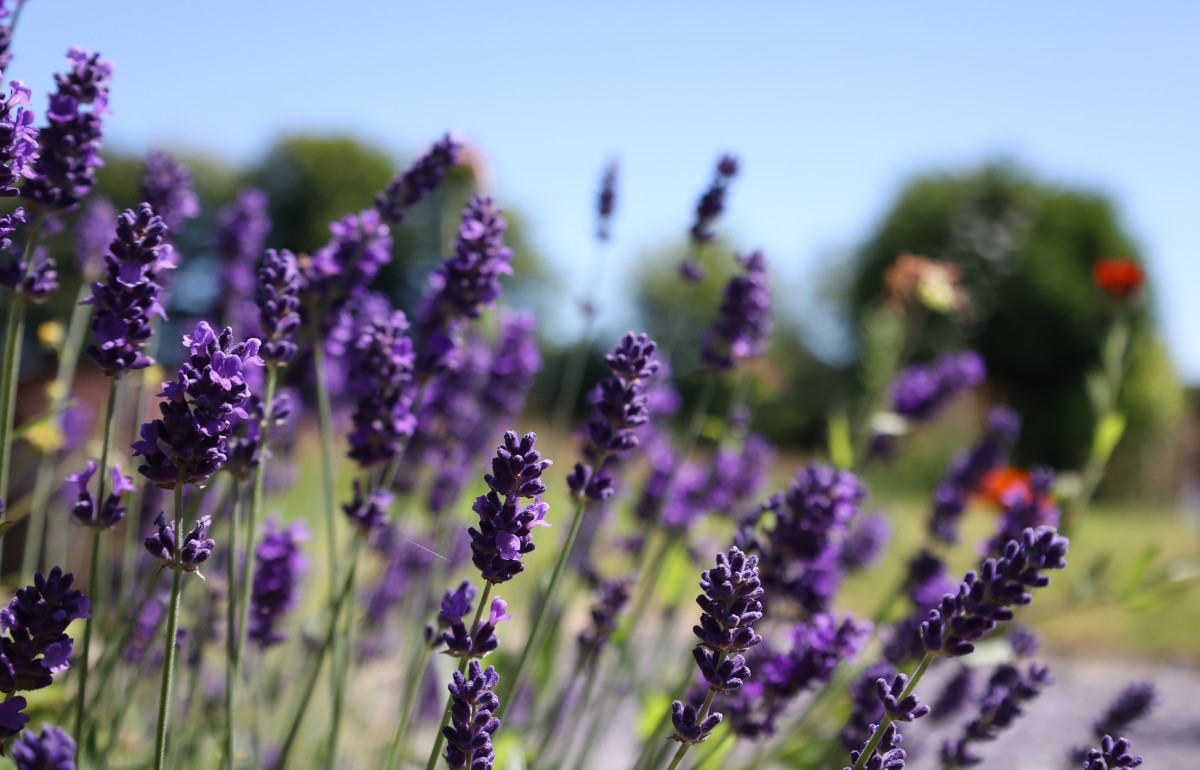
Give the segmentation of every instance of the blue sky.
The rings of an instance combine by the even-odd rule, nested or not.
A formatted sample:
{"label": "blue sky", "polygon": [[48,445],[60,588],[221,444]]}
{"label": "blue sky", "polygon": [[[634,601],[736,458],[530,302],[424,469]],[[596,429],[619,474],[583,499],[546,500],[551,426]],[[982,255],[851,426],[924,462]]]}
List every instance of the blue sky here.
{"label": "blue sky", "polygon": [[313,2],[266,0],[172,2],[30,0],[17,35],[13,76],[44,92],[70,43],[101,51],[116,64],[110,137],[128,151],[154,146],[200,148],[244,161],[288,130],[354,131],[402,153],[416,150],[451,128],[484,150],[497,192],[531,217],[537,242],[565,273],[591,256],[591,210],[599,170],[607,157],[620,157],[623,179],[614,255],[631,263],[638,250],[680,233],[717,154],[734,150],[744,161],[725,226],[738,244],[763,247],[786,277],[799,281],[865,234],[907,177],[922,170],[973,165],[997,156],[1013,159],[1051,180],[1085,186],[1112,195],[1150,265],[1170,346],[1187,379],[1200,382],[1200,204],[1199,101],[1200,4],[1185,2],[821,3],[719,3],[489,3]]}

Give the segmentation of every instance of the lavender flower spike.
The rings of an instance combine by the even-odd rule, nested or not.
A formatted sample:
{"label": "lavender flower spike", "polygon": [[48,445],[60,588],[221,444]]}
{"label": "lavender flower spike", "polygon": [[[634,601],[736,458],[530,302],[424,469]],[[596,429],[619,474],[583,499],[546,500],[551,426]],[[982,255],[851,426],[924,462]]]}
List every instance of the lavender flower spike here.
{"label": "lavender flower spike", "polygon": [[[861,766],[861,770],[903,770],[907,756],[905,750],[898,748],[903,740],[895,723],[889,723],[871,754]],[[866,743],[862,748],[851,752],[850,757],[852,763],[855,767],[859,767],[859,762],[866,747]],[[871,725],[871,734],[875,732],[877,725]],[[853,770],[850,766],[843,770]]]}
{"label": "lavender flower spike", "polygon": [[420,157],[405,171],[394,178],[376,198],[376,208],[383,220],[393,227],[398,226],[403,222],[411,208],[432,194],[441,183],[445,176],[457,161],[463,146],[447,135],[440,140],[424,155]]}
{"label": "lavender flower spike", "polygon": [[192,185],[192,175],[189,169],[180,161],[163,151],[153,151],[145,159],[142,187],[142,199],[150,204],[172,231],[178,231],[188,219],[193,219],[200,213],[199,202]]}
{"label": "lavender flower spike", "polygon": [[994,740],[1022,714],[1024,704],[1038,696],[1043,688],[1052,683],[1048,668],[1031,665],[1026,675],[1012,665],[1005,664],[997,667],[989,681],[981,705],[979,715],[964,727],[963,734],[956,740],[947,740],[941,750],[942,767],[946,769],[969,767],[982,763],[982,759],[972,751],[972,743]]}
{"label": "lavender flower spike", "polygon": [[744,275],[732,277],[727,284],[716,322],[704,335],[702,358],[707,365],[720,370],[731,370],[743,359],[763,354],[765,341],[771,332],[771,296],[767,283],[765,258],[760,250],[737,258],[745,271]]}
{"label": "lavender flower spike", "polygon": [[17,208],[11,213],[0,216],[0,256],[6,257],[0,264],[0,285],[34,303],[42,303],[59,288],[57,266],[44,245],[37,247],[29,259],[14,247],[11,237],[20,227],[27,224],[28,218],[25,208]]}
{"label": "lavender flower spike", "polygon": [[1101,740],[1099,749],[1090,750],[1083,765],[1084,770],[1120,770],[1139,767],[1143,762],[1142,756],[1131,755],[1132,744],[1127,739],[1123,738],[1114,739],[1106,734]]}
{"label": "lavender flower spike", "polygon": [[286,641],[287,636],[279,630],[281,619],[297,602],[299,578],[308,565],[300,549],[300,543],[308,538],[308,531],[302,520],[282,529],[274,518],[267,522],[267,530],[255,550],[255,569],[252,581],[248,627],[248,638],[264,648]]}
{"label": "lavender flower spike", "polygon": [[412,342],[407,335],[408,325],[404,312],[396,310],[385,318],[373,320],[360,334],[350,354],[349,391],[356,401],[352,417],[353,426],[349,438],[349,456],[364,467],[386,462],[400,454],[417,424],[412,410],[416,392],[413,370],[414,360]]}
{"label": "lavender flower spike", "polygon": [[38,130],[33,126],[34,112],[29,108],[31,92],[20,79],[9,82],[9,96],[0,99],[0,198],[16,197],[19,193],[18,184],[34,175],[31,166],[38,156]]}
{"label": "lavender flower spike", "polygon": [[75,756],[77,743],[60,727],[44,724],[39,732],[25,731],[14,743],[12,749],[12,758],[18,770],[76,770]]}
{"label": "lavender flower spike", "polygon": [[173,523],[169,524],[161,512],[154,523],[158,531],[145,539],[144,544],[147,551],[154,557],[163,561],[162,568],[170,568],[178,564],[183,571],[198,573],[199,566],[210,558],[215,547],[215,541],[207,536],[208,529],[211,524],[211,516],[202,516],[191,530],[183,535],[182,549],[176,547]]}
{"label": "lavender flower spike", "polygon": [[71,588],[74,577],[55,566],[48,575],[36,574],[33,585],[18,589],[7,607],[0,614],[0,659],[6,664],[0,667],[0,691],[7,694],[44,688],[52,683],[54,674],[69,667],[73,641],[65,632],[73,620],[90,618],[90,600],[81,591]]}
{"label": "lavender flower spike", "polygon": [[483,670],[477,661],[471,661],[465,676],[459,671],[453,672],[453,681],[448,687],[451,697],[451,723],[441,729],[446,742],[446,759],[450,770],[493,770],[494,754],[491,739],[500,726],[500,720],[493,716],[500,704],[494,690],[499,681],[499,675],[491,665]]}
{"label": "lavender flower spike", "polygon": [[297,348],[295,338],[301,322],[299,311],[299,298],[300,280],[296,257],[288,250],[267,250],[258,268],[255,301],[259,310],[259,319],[264,334],[261,355],[265,362],[278,366],[286,364],[295,353]]}
{"label": "lavender flower spike", "polygon": [[616,197],[616,190],[619,168],[618,163],[614,160],[608,163],[605,167],[600,190],[597,199],[597,239],[603,243],[609,241],[613,213],[615,209]]}
{"label": "lavender flower spike", "polygon": [[[492,490],[476,499],[472,509],[480,516],[479,529],[469,528],[474,565],[479,568],[484,579],[494,584],[508,581],[524,569],[522,557],[533,550],[532,529],[538,526],[549,526],[545,519],[549,506],[540,499],[546,488],[541,479],[543,471],[553,463],[542,459],[536,448],[536,434],[530,433],[518,439],[515,432],[508,431],[492,462],[492,473],[485,475],[485,481]],[[532,504],[520,506],[520,499],[533,499]]]}
{"label": "lavender flower spike", "polygon": [[896,412],[911,419],[923,421],[931,419],[944,409],[955,396],[982,383],[986,376],[986,369],[982,357],[973,350],[944,355],[929,365],[918,364],[908,367],[897,376],[892,386],[893,407]]}
{"label": "lavender flower spike", "polygon": [[124,518],[126,511],[121,504],[121,498],[124,493],[136,490],[132,478],[123,475],[115,465],[112,469],[112,484],[109,494],[98,511],[87,487],[97,468],[97,462],[88,459],[85,469],[79,473],[68,476],[66,481],[78,489],[77,499],[71,510],[72,517],[77,523],[99,529],[106,529],[112,527]]}
{"label": "lavender flower spike", "polygon": [[[737,158],[731,155],[724,155],[719,159],[713,179],[697,204],[694,223],[689,232],[693,247],[700,247],[714,240],[716,235],[712,228],[715,221],[724,212],[727,189],[730,182],[738,173],[739,165]],[[690,257],[680,265],[680,275],[691,284],[703,280],[704,272],[700,264]]]}

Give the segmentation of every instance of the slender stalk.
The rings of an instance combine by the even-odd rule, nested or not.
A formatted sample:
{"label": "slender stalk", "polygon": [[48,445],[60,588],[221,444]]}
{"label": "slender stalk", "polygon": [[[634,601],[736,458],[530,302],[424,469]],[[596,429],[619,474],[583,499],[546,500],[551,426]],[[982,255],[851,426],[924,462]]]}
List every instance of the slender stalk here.
{"label": "slender stalk", "polygon": [[346,599],[351,592],[359,554],[365,539],[361,534],[356,534],[352,547],[348,571],[343,584],[333,599],[330,609],[330,616],[320,646],[316,649],[315,658],[309,665],[309,675],[305,683],[301,698],[280,751],[279,758],[276,766],[281,768],[290,767],[288,763],[309,705],[312,701],[318,679],[326,656],[330,651],[336,635],[338,619]]}
{"label": "slender stalk", "polygon": [[581,497],[575,511],[565,544],[560,550],[544,599],[540,605],[528,635],[517,666],[502,685],[503,689],[496,717],[502,719],[516,689],[521,676],[530,657],[537,649],[543,622],[547,614],[547,610],[553,604],[566,565],[574,548],[583,519],[588,506],[586,498]]}
{"label": "slender stalk", "polygon": [[[227,624],[225,672],[226,683],[225,694],[225,716],[223,734],[223,767],[232,770],[234,763],[234,733],[238,663],[237,655],[241,627],[239,623],[238,600],[236,537],[240,528],[241,497],[239,480],[235,478],[231,483],[231,518],[228,539],[226,620]],[[244,561],[250,562],[249,544],[247,540],[247,553]]]}
{"label": "slender stalk", "polygon": [[[436,767],[445,738],[442,728],[448,724],[453,703],[453,697],[448,697],[442,717],[439,724],[434,744],[426,765],[426,770],[432,770]],[[472,638],[478,629],[484,608],[487,604],[492,588],[492,583],[486,582],[485,587],[476,611],[471,627]],[[458,669],[460,674],[465,674],[469,663],[470,657],[463,657],[460,661]],[[499,708],[503,709],[503,700]],[[471,765],[469,759],[467,765]]]}
{"label": "slender stalk", "polygon": [[426,668],[432,648],[430,644],[422,643],[417,658],[416,664],[409,669],[407,686],[405,690],[400,718],[390,748],[385,766],[386,770],[397,770],[400,762],[401,752],[408,726],[420,688],[426,673]]}
{"label": "slender stalk", "polygon": [[[337,748],[344,705],[346,681],[350,665],[351,636],[352,632],[353,613],[347,609],[343,623],[338,626],[340,634],[335,635],[334,658],[331,662],[331,669],[334,686],[332,709],[329,731],[329,745],[326,764],[327,770],[333,770],[336,766]],[[347,577],[348,594],[353,595],[355,571],[351,570]]]}
{"label": "slender stalk", "polygon": [[179,479],[174,486],[174,506],[175,510],[174,531],[174,540],[177,552],[172,567],[172,587],[164,645],[165,649],[161,683],[155,749],[155,770],[164,770],[166,760],[167,732],[171,695],[171,689],[176,657],[176,640],[183,569],[179,559],[182,542],[182,499],[183,483]]}
{"label": "slender stalk", "polygon": [[[893,721],[890,716],[885,715],[879,724],[875,728],[863,749],[858,759],[853,766],[851,770],[862,770],[871,758],[881,739],[885,730]],[[912,694],[919,682],[926,672],[934,659],[932,654],[926,653],[917,668],[912,675],[907,686],[897,700],[902,700]]]}
{"label": "slender stalk", "polygon": [[269,446],[269,431],[274,399],[278,380],[278,367],[269,366],[266,377],[263,418],[260,428],[260,459],[254,473],[251,499],[245,529],[247,533],[246,557],[243,561],[240,588],[238,633],[235,650],[235,664],[240,668],[247,636],[251,586],[252,548],[256,534],[257,517],[263,506],[265,485],[265,477]]}
{"label": "slender stalk", "polygon": [[323,342],[318,332],[313,334],[314,364],[316,371],[316,384],[318,403],[322,469],[323,479],[323,499],[326,516],[328,569],[330,576],[330,594],[332,598],[338,584],[338,567],[336,555],[336,509],[334,485],[334,477],[332,409],[326,371],[326,362]]}

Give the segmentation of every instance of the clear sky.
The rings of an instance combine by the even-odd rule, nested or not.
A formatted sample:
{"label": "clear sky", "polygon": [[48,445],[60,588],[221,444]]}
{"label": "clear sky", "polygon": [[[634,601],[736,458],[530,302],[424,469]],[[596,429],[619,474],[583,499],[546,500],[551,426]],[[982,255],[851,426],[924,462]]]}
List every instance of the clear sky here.
{"label": "clear sky", "polygon": [[909,175],[928,169],[973,165],[994,157],[1012,158],[1050,180],[1086,186],[1112,195],[1150,266],[1169,343],[1186,378],[1200,382],[1200,151],[1200,3],[1012,2],[710,3],[706,2],[498,3],[311,2],[272,0],[185,2],[31,0],[18,29],[12,72],[34,87],[37,108],[69,44],[98,50],[116,63],[110,134],[124,150],[190,146],[248,160],[283,132],[304,129],[353,131],[409,154],[451,128],[484,150],[497,192],[531,217],[537,242],[565,273],[591,255],[592,199],[604,160],[619,156],[623,172],[615,252],[622,258],[679,234],[719,152],[733,150],[744,160],[725,226],[739,245],[763,247],[787,276],[798,279],[862,237]]}

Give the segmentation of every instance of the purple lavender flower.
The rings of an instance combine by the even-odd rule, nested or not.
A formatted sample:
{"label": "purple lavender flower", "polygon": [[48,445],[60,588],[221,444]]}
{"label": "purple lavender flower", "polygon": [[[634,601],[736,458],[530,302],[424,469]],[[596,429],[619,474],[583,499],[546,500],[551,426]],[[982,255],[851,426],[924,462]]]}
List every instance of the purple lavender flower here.
{"label": "purple lavender flower", "polygon": [[1101,740],[1099,748],[1090,750],[1087,755],[1083,766],[1085,770],[1120,770],[1138,767],[1143,763],[1142,756],[1131,755],[1132,745],[1126,738],[1119,738],[1115,740],[1106,734]]}
{"label": "purple lavender flower", "polygon": [[24,711],[27,706],[27,700],[22,696],[14,696],[0,702],[0,741],[8,739],[18,734],[31,719]]}
{"label": "purple lavender flower", "polygon": [[974,350],[944,355],[930,364],[918,364],[908,367],[898,375],[892,385],[893,407],[896,412],[911,419],[922,421],[931,419],[944,409],[955,396],[982,383],[986,377],[986,369],[982,358]]}
{"label": "purple lavender flower", "polygon": [[390,262],[393,244],[389,227],[374,208],[357,213],[330,224],[331,237],[329,242],[301,264],[302,293],[301,302],[305,319],[320,317],[331,319],[353,298],[366,290],[382,266]]}
{"label": "purple lavender flower", "polygon": [[876,692],[877,696],[884,707],[884,713],[895,722],[911,722],[928,714],[930,709],[928,705],[922,705],[915,692],[904,696],[909,680],[905,674],[898,674],[890,682],[886,679],[881,678],[876,681]]}
{"label": "purple lavender flower", "polygon": [[250,394],[244,379],[245,368],[263,364],[258,356],[259,340],[252,338],[244,342],[234,343],[232,330],[227,327],[218,335],[202,320],[191,335],[184,337],[184,345],[191,350],[190,358],[182,364],[176,380],[165,382],[160,405],[161,418],[141,425],[141,440],[133,444],[134,454],[145,459],[138,471],[157,487],[172,489],[176,484],[199,483],[209,478],[226,460],[226,441],[232,431],[232,420],[236,417],[247,419],[246,405]]}
{"label": "purple lavender flower", "polygon": [[173,521],[169,524],[161,512],[154,521],[158,532],[144,539],[145,548],[150,555],[162,561],[162,568],[178,568],[188,572],[198,572],[199,566],[210,558],[215,547],[215,541],[207,536],[208,529],[211,525],[211,516],[201,516],[192,529],[183,535],[181,548],[176,547]]}
{"label": "purple lavender flower", "polygon": [[375,489],[364,496],[362,482],[356,479],[353,484],[354,494],[352,501],[343,505],[343,509],[349,519],[350,523],[365,534],[372,534],[382,529],[387,524],[387,511],[390,506],[392,499],[391,493],[383,489]]}
{"label": "purple lavender flower", "polygon": [[[880,740],[874,748],[871,755],[863,766],[862,770],[903,770],[907,756],[905,751],[899,748],[902,741],[897,725],[893,722],[889,724],[884,730]],[[866,747],[865,741],[862,748],[850,752],[850,759],[852,764],[856,765]],[[874,733],[875,725],[872,724],[870,732]],[[850,766],[844,770],[852,770]]]}
{"label": "purple lavender flower", "polygon": [[997,407],[989,413],[984,435],[978,444],[970,450],[955,457],[935,492],[933,505],[927,529],[935,538],[951,544],[956,543],[958,538],[958,525],[970,495],[976,491],[987,472],[1004,464],[1010,450],[1019,435],[1020,419],[1016,413],[1005,407]]}
{"label": "purple lavender flower", "polygon": [[1008,642],[1014,656],[1018,658],[1026,658],[1034,656],[1041,647],[1041,640],[1037,633],[1023,626],[1015,626],[1010,629],[1008,636]]}
{"label": "purple lavender flower", "polygon": [[932,704],[931,713],[931,722],[940,723],[954,717],[963,710],[968,702],[973,698],[974,684],[974,671],[968,666],[960,664],[954,674],[944,683],[940,692]]}
{"label": "purple lavender flower", "polygon": [[597,201],[597,239],[602,242],[607,242],[610,238],[612,218],[615,209],[616,195],[619,167],[617,162],[613,160],[606,164]]}
{"label": "purple lavender flower", "polygon": [[457,161],[462,145],[447,135],[440,140],[424,155],[420,157],[404,172],[396,176],[376,198],[375,206],[383,220],[394,227],[402,224],[410,209],[431,195]]}
{"label": "purple lavender flower", "polygon": [[255,301],[258,307],[261,327],[263,331],[262,357],[268,364],[285,365],[296,352],[295,338],[300,325],[299,304],[300,279],[296,259],[290,251],[267,250],[259,266],[255,291]]}
{"label": "purple lavender flower", "polygon": [[200,211],[198,198],[193,188],[191,171],[180,161],[163,151],[153,151],[145,159],[141,196],[163,219],[170,231],[178,232],[187,220],[195,218]]}
{"label": "purple lavender flower", "polygon": [[452,699],[450,724],[442,728],[442,733],[446,740],[446,759],[450,770],[493,770],[494,754],[491,740],[500,726],[500,720],[493,716],[499,707],[499,700],[494,691],[500,677],[492,666],[482,669],[478,661],[470,661],[466,676],[457,671],[453,673],[453,681],[448,687]]}
{"label": "purple lavender flower", "polygon": [[280,528],[276,519],[270,519],[265,533],[255,549],[255,569],[252,581],[248,627],[248,638],[265,648],[285,641],[288,636],[278,629],[284,616],[294,606],[298,598],[300,577],[307,568],[307,563],[299,545],[310,536],[303,521],[296,521],[286,528]]}
{"label": "purple lavender flower", "polygon": [[446,260],[430,277],[430,286],[417,312],[416,329],[417,371],[421,377],[427,377],[458,365],[461,343],[459,338],[464,325],[492,306],[501,293],[500,276],[511,274],[512,251],[504,243],[504,232],[508,228],[500,209],[488,198],[474,197],[464,209],[453,256]]}
{"label": "purple lavender flower", "polygon": [[104,258],[106,267],[104,280],[92,283],[92,296],[85,301],[93,305],[93,315],[90,323],[94,341],[86,351],[108,376],[118,377],[130,370],[144,368],[154,361],[142,351],[153,333],[151,316],[167,317],[159,301],[161,288],[157,276],[169,260],[171,248],[166,242],[168,231],[161,218],[155,215],[149,204],[142,203],[137,210],[126,210],[117,220],[116,234]]}
{"label": "purple lavender flower", "polygon": [[45,247],[38,246],[27,261],[24,253],[15,249],[11,237],[19,228],[27,223],[27,214],[23,208],[17,208],[10,214],[0,216],[0,254],[10,255],[0,266],[0,285],[34,303],[42,303],[58,288],[56,264]]}
{"label": "purple lavender flower", "polygon": [[0,99],[0,197],[16,197],[19,193],[17,185],[34,175],[30,165],[36,160],[38,153],[38,130],[33,126],[34,112],[29,108],[31,92],[20,79],[9,82],[9,96]]}
{"label": "purple lavender flower", "polygon": [[1053,683],[1047,668],[1031,665],[1026,674],[1013,666],[1005,664],[997,667],[989,681],[981,703],[979,715],[966,725],[957,740],[946,740],[941,751],[942,768],[956,768],[976,766],[982,762],[982,758],[975,754],[971,744],[994,740],[1022,714],[1025,703],[1037,697],[1045,686]]}
{"label": "purple lavender flower", "polygon": [[495,632],[499,623],[511,619],[511,615],[507,614],[507,604],[503,599],[494,598],[489,609],[488,619],[475,628],[470,630],[463,621],[472,608],[471,602],[476,590],[465,581],[454,593],[447,593],[439,615],[439,623],[444,630],[440,638],[447,646],[446,654],[460,658],[481,658],[498,648],[499,642]]}
{"label": "purple lavender flower", "polygon": [[73,641],[65,632],[73,620],[90,618],[90,600],[80,590],[72,589],[73,577],[70,573],[64,574],[59,567],[54,567],[47,576],[36,573],[34,584],[18,589],[7,607],[0,612],[0,682],[0,692],[9,693],[39,689],[51,685],[54,674],[69,667]]}
{"label": "purple lavender flower", "polygon": [[1037,530],[1026,529],[1020,541],[1009,541],[1001,558],[984,560],[978,573],[970,570],[956,593],[946,595],[938,608],[930,611],[929,618],[921,627],[921,636],[927,653],[955,657],[968,654],[974,650],[973,642],[979,640],[1000,624],[1014,618],[1013,607],[1029,604],[1033,598],[1026,590],[1047,586],[1051,580],[1042,571],[1064,568],[1069,542],[1052,528],[1045,527]]}
{"label": "purple lavender flower", "polygon": [[108,82],[112,73],[112,64],[75,46],[66,54],[71,66],[70,72],[55,74],[57,90],[51,97],[47,114],[48,125],[39,130],[40,153],[33,165],[33,174],[21,189],[21,196],[40,210],[47,212],[62,212],[74,209],[93,187],[96,169],[103,165],[99,152],[102,135],[102,116],[107,112]]}
{"label": "purple lavender flower", "polygon": [[[476,499],[472,509],[480,516],[479,529],[469,528],[474,563],[484,579],[494,584],[506,582],[525,569],[521,558],[533,550],[532,531],[536,526],[549,526],[545,519],[549,506],[540,499],[546,488],[541,479],[542,472],[553,463],[542,459],[536,448],[536,434],[530,433],[518,439],[515,432],[507,431],[492,463],[492,472],[484,477],[491,491]],[[520,504],[520,499],[533,499],[527,507]]]}
{"label": "purple lavender flower", "polygon": [[[724,155],[719,159],[713,179],[696,206],[695,221],[689,232],[694,249],[714,241],[716,234],[711,227],[724,211],[727,189],[730,182],[738,173],[739,167],[737,159],[731,155]],[[681,275],[687,282],[694,283],[700,281],[704,275],[702,267],[694,259],[690,258],[682,263],[680,269]]]}
{"label": "purple lavender flower", "polygon": [[530,313],[509,313],[501,316],[487,381],[480,393],[480,402],[498,419],[513,420],[522,412],[530,389],[536,376],[542,367],[542,359],[536,337],[536,319]]}
{"label": "purple lavender flower", "polygon": [[659,362],[655,357],[656,345],[647,335],[628,333],[604,360],[613,375],[600,382],[587,398],[593,405],[593,413],[587,424],[587,441],[584,447],[584,455],[592,464],[578,463],[567,481],[573,495],[599,502],[615,493],[615,464],[620,456],[639,445],[637,428],[649,421],[647,381],[659,371]]}
{"label": "purple lavender flower", "polygon": [[117,227],[117,210],[107,198],[92,196],[80,214],[75,227],[75,242],[76,264],[88,282],[98,279],[105,267],[105,258]]}
{"label": "purple lavender flower", "polygon": [[12,758],[18,770],[76,770],[75,756],[76,743],[65,731],[58,727],[44,724],[39,732],[25,731],[12,745]]}
{"label": "purple lavender flower", "polygon": [[386,462],[401,453],[416,424],[412,411],[416,385],[413,377],[414,360],[412,342],[407,335],[408,325],[404,312],[396,310],[386,318],[374,320],[359,336],[349,356],[350,362],[349,395],[355,399],[349,456],[364,467]]}
{"label": "purple lavender flower", "polygon": [[891,536],[891,524],[889,518],[881,514],[859,517],[848,532],[839,547],[838,556],[839,567],[847,573],[864,570],[876,562],[886,548]]}
{"label": "purple lavender flower", "polygon": [[593,601],[590,611],[590,624],[578,636],[578,644],[581,658],[594,659],[604,647],[611,636],[617,630],[620,616],[631,597],[635,582],[630,576],[620,579],[605,580],[593,591]]}
{"label": "purple lavender flower", "polygon": [[864,744],[874,729],[882,720],[884,715],[883,706],[876,695],[875,682],[881,678],[886,680],[894,677],[897,672],[891,664],[885,661],[880,661],[866,668],[855,678],[849,687],[852,707],[850,716],[840,735],[841,740],[846,749],[851,751]]}
{"label": "purple lavender flower", "polygon": [[[1100,741],[1106,736],[1123,733],[1131,726],[1150,712],[1157,702],[1157,692],[1152,682],[1134,682],[1122,690],[1105,711],[1092,725],[1092,732],[1095,740]],[[1088,749],[1078,746],[1070,752],[1072,761],[1077,764],[1082,763],[1087,759]]]}
{"label": "purple lavender flower", "polygon": [[97,463],[89,459],[84,470],[66,478],[67,483],[75,486],[78,490],[77,499],[71,510],[71,514],[76,523],[99,529],[106,529],[112,527],[124,518],[126,510],[121,504],[121,498],[125,493],[137,490],[131,478],[123,475],[117,466],[112,467],[112,483],[108,496],[98,512],[87,487],[97,468]]}
{"label": "purple lavender flower", "polygon": [[221,259],[220,292],[216,302],[220,312],[218,316],[241,333],[257,335],[261,330],[259,326],[259,309],[255,304],[258,282],[262,280],[255,269],[264,250],[265,241],[271,228],[266,193],[256,188],[248,188],[239,192],[235,199],[221,208],[217,215],[216,250]]}
{"label": "purple lavender flower", "polygon": [[767,281],[765,258],[760,250],[746,255],[740,255],[736,258],[745,270],[745,275],[731,277],[726,286],[714,325],[704,333],[702,359],[707,365],[719,370],[733,370],[740,360],[760,355],[771,332],[771,297]]}

